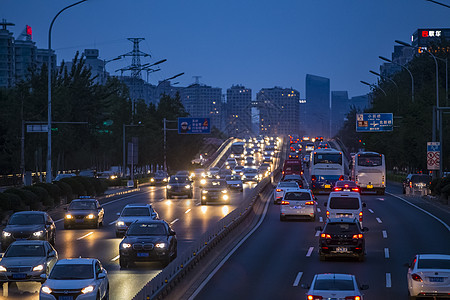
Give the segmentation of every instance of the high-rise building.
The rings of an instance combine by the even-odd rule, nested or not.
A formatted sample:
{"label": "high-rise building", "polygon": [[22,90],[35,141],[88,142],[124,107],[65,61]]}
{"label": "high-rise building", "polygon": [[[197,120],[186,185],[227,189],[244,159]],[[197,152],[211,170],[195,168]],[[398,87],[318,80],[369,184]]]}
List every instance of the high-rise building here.
{"label": "high-rise building", "polygon": [[209,86],[197,83],[193,84],[180,90],[181,100],[186,110],[190,115],[192,117],[209,117],[211,122],[211,128],[215,127],[220,130],[223,130],[223,116],[222,89]]}
{"label": "high-rise building", "polygon": [[304,115],[303,113],[306,134],[313,136],[330,136],[331,127],[330,110],[330,79],[328,78],[307,74],[306,77],[306,103],[304,104],[305,110]]}
{"label": "high-rise building", "polygon": [[262,134],[298,134],[300,127],[300,94],[296,89],[288,88],[275,87],[273,88],[262,88],[257,94],[257,107],[259,111],[259,132]]}
{"label": "high-rise building", "polygon": [[440,45],[442,39],[449,41],[450,39],[450,28],[439,28],[435,29],[418,29],[413,33],[412,38],[412,47],[421,47],[433,52],[437,52],[441,51],[450,52],[448,48],[443,49],[439,48],[439,43]]}
{"label": "high-rise building", "polygon": [[404,46],[396,45],[394,47],[394,51],[391,56],[392,63],[385,63],[380,66],[380,74],[384,77],[392,77],[396,73],[402,70],[402,67],[398,65],[406,66],[410,62],[414,56],[415,50],[414,48]]}
{"label": "high-rise building", "polygon": [[14,85],[15,69],[15,51],[14,46],[15,42],[14,40],[13,33],[7,30],[7,26],[13,26],[14,24],[5,22],[7,20],[3,20],[0,24],[2,26],[0,29],[0,87],[11,87]]}
{"label": "high-rise building", "polygon": [[347,114],[350,108],[349,104],[348,91],[332,91],[331,94],[331,137],[335,135],[343,125]]}
{"label": "high-rise building", "polygon": [[248,89],[241,85],[233,85],[232,87],[227,89],[226,100],[226,125],[225,130],[229,135],[236,136],[253,132],[252,127],[252,90]]}
{"label": "high-rise building", "polygon": [[364,110],[369,109],[371,106],[369,100],[369,95],[365,94],[367,95],[356,96],[352,97],[349,101],[350,109],[353,107],[354,107],[360,112],[364,112]]}

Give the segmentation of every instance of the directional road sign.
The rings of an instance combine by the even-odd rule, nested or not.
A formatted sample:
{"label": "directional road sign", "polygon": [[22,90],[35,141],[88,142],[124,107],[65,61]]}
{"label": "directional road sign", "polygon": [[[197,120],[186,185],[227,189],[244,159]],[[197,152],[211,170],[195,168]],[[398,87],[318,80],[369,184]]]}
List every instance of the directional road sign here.
{"label": "directional road sign", "polygon": [[181,134],[210,134],[211,132],[211,127],[210,118],[193,118],[187,117],[185,118],[178,118],[178,133]]}
{"label": "directional road sign", "polygon": [[27,132],[48,132],[48,125],[46,124],[35,124],[31,125],[27,125]]}
{"label": "directional road sign", "polygon": [[393,131],[393,113],[364,113],[362,114],[356,114],[356,132],[378,132]]}
{"label": "directional road sign", "polygon": [[440,142],[428,142],[427,145],[427,169],[430,170],[439,170],[440,168],[440,151],[441,149]]}

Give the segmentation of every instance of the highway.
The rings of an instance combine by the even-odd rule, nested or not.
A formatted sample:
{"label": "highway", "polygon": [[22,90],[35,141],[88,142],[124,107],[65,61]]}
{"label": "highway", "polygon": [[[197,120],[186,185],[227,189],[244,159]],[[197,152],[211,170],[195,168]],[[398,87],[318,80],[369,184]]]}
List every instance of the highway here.
{"label": "highway", "polygon": [[[364,300],[389,299],[407,299],[406,267],[404,263],[410,263],[416,253],[439,253],[450,254],[450,227],[442,223],[420,209],[424,208],[445,223],[450,225],[450,214],[420,200],[403,196],[399,186],[389,186],[386,195],[363,195],[362,199],[368,205],[364,210],[363,225],[370,229],[366,234],[366,261],[336,260],[319,261],[318,250],[318,234],[315,230],[325,218],[325,210],[323,205],[328,195],[317,195],[320,211],[315,222],[301,221],[279,222],[279,206],[269,202],[267,214],[260,226],[211,279],[195,298],[199,300],[210,299],[306,299],[307,289],[302,288],[301,284],[310,284],[314,275],[318,273],[347,273],[356,275],[360,284],[368,284],[370,288],[364,292]],[[412,206],[400,198],[404,199],[417,206]]]}

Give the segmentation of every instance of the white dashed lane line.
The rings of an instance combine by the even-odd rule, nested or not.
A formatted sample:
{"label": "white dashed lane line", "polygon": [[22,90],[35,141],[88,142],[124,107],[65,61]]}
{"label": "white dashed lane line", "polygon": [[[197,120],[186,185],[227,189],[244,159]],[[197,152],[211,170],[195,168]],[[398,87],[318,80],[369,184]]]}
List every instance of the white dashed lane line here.
{"label": "white dashed lane line", "polygon": [[383,238],[387,238],[387,231],[383,230],[382,232]]}
{"label": "white dashed lane line", "polygon": [[178,221],[180,220],[178,218],[176,219],[171,222],[170,221],[170,225],[172,225]]}
{"label": "white dashed lane line", "polygon": [[319,212],[320,214],[321,210],[320,208],[319,208],[317,208],[317,212]]}
{"label": "white dashed lane line", "polygon": [[374,214],[373,213],[375,212],[371,209],[368,209],[370,213]]}
{"label": "white dashed lane line", "polygon": [[115,261],[119,259],[120,255],[117,255],[117,256],[111,259],[111,261]]}
{"label": "white dashed lane line", "polygon": [[297,275],[293,284],[293,286],[298,286],[299,283],[301,279],[303,272],[299,272]]}
{"label": "white dashed lane line", "polygon": [[315,247],[310,247],[306,255],[306,257],[310,257],[314,248]]}
{"label": "white dashed lane line", "polygon": [[320,234],[320,231],[316,231],[315,237],[316,236],[317,238]]}
{"label": "white dashed lane line", "polygon": [[389,258],[389,248],[384,248],[384,250],[385,258]]}
{"label": "white dashed lane line", "polygon": [[323,218],[321,217],[319,217],[319,222],[323,222]]}
{"label": "white dashed lane line", "polygon": [[391,275],[390,273],[386,273],[386,287],[390,288],[392,286],[391,283]]}
{"label": "white dashed lane line", "polygon": [[380,218],[376,218],[376,219],[378,223],[382,223],[381,219]]}
{"label": "white dashed lane line", "polygon": [[189,209],[185,211],[185,214],[189,213],[191,210],[192,209]]}
{"label": "white dashed lane line", "polygon": [[85,238],[93,234],[95,232],[89,232],[89,233],[84,235],[84,236],[77,238],[77,240],[80,240]]}

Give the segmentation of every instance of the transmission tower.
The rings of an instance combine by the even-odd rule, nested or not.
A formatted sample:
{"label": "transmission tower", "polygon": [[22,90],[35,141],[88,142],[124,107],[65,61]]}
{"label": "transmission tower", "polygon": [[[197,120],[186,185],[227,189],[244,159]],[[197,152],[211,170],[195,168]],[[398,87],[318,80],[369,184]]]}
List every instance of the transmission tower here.
{"label": "transmission tower", "polygon": [[142,68],[141,61],[140,57],[151,57],[151,55],[140,51],[139,47],[139,43],[143,40],[146,40],[143,38],[128,38],[132,43],[133,41],[133,50],[130,52],[126,53],[120,56],[131,56],[132,58],[132,64],[126,67],[121,69],[123,71],[131,71],[131,77],[134,79],[141,79],[141,74]]}

